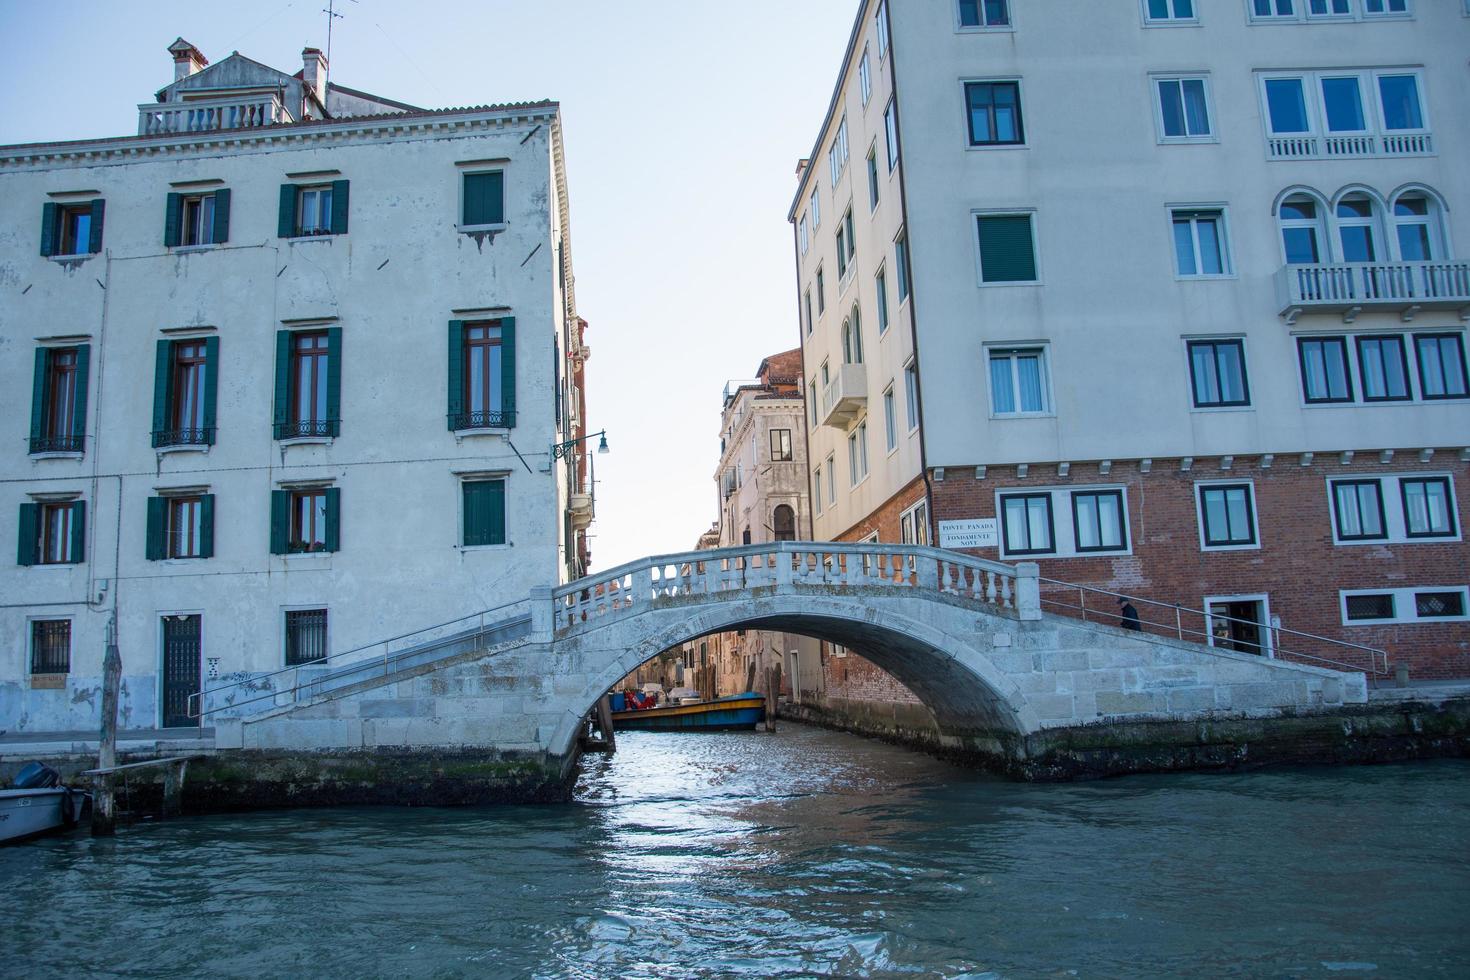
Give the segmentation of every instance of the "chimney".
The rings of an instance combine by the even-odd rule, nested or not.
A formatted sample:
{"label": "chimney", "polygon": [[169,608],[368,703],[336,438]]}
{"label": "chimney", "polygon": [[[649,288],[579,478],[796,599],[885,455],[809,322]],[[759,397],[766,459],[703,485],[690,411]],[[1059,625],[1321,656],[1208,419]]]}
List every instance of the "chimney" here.
{"label": "chimney", "polygon": [[303,49],[303,71],[302,76],[305,89],[313,94],[322,106],[326,106],[327,61],[320,49],[308,47]]}
{"label": "chimney", "polygon": [[166,49],[173,55],[175,66],[175,82],[182,80],[198,72],[209,64],[207,58],[192,44],[179,37]]}

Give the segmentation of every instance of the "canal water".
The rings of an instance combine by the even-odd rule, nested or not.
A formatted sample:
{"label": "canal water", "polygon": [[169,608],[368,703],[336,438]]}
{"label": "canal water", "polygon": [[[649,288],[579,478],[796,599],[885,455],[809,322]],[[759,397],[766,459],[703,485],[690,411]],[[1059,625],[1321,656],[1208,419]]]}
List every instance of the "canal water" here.
{"label": "canal water", "polygon": [[587,759],[573,805],[501,808],[306,810],[137,824],[102,842],[78,835],[0,849],[2,969],[7,976],[440,977],[1142,977],[1466,977],[1470,968],[1470,761],[1212,775],[1144,776],[1072,785],[1017,785],[983,777],[921,755],[855,737],[786,724],[778,734],[623,734],[616,757]]}

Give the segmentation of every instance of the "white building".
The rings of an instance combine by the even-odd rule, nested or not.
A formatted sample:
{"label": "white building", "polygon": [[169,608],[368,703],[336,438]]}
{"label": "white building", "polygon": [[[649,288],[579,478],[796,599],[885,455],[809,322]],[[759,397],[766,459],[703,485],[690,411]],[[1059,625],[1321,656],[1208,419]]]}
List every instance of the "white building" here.
{"label": "white building", "polygon": [[922,540],[931,522],[940,542],[1006,560],[1041,560],[1044,576],[1243,619],[1220,641],[1270,654],[1274,624],[1383,649],[1421,675],[1470,675],[1464,518],[1469,509],[1470,411],[1465,334],[1470,308],[1470,235],[1469,100],[1470,9],[1464,0],[1113,0],[1101,4],[1019,0],[863,0],[831,100],[790,211],[799,260],[798,302],[809,396],[816,537]]}
{"label": "white building", "polygon": [[0,378],[8,410],[0,415],[0,479],[12,518],[0,525],[0,543],[18,560],[0,572],[0,729],[93,729],[108,622],[115,616],[123,668],[122,728],[187,725],[187,696],[212,677],[269,671],[501,605],[578,574],[590,504],[577,455],[551,449],[584,429],[579,378],[586,354],[577,320],[560,109],[550,102],[426,111],[326,82],[321,53],[306,48],[303,71],[288,75],[234,54],[214,66],[184,40],[172,45],[176,80],[141,108],[137,135],[0,148]]}

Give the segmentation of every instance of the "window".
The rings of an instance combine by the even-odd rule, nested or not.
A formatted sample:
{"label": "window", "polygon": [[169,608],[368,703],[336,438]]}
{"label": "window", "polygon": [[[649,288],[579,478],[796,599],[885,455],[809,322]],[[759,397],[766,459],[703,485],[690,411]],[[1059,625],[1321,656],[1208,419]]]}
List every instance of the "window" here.
{"label": "window", "polygon": [[798,224],[798,238],[800,255],[805,256],[809,249],[809,233],[806,215],[803,215]]}
{"label": "window", "polygon": [[835,454],[829,454],[826,461],[827,502],[829,506],[834,506],[836,502],[835,459]]}
{"label": "window", "polygon": [[462,227],[479,227],[500,225],[505,223],[504,200],[504,175],[502,171],[464,173],[462,179]]}
{"label": "window", "polygon": [[880,197],[879,174],[876,159],[876,147],[872,147],[866,158],[868,179],[870,194],[870,211],[875,210],[878,205]]}
{"label": "window", "polygon": [[1176,259],[1176,273],[1183,278],[1199,278],[1229,275],[1228,246],[1225,234],[1225,217],[1221,209],[1175,209],[1171,213]]}
{"label": "window", "polygon": [[1348,364],[1347,345],[1344,337],[1314,337],[1298,339],[1299,356],[1305,401],[1310,404],[1352,402],[1354,398]]}
{"label": "window", "polygon": [[915,362],[911,361],[904,367],[904,375],[908,428],[911,433],[919,427],[919,415],[918,392],[917,371]]}
{"label": "window", "polygon": [[811,219],[811,226],[814,233],[820,226],[819,190],[814,188],[810,197],[810,204],[809,208]]}
{"label": "window", "polygon": [[1048,391],[1049,381],[1044,348],[998,349],[989,350],[989,369],[991,388],[992,413],[997,416],[1010,416],[1032,414],[1046,414],[1050,412]]}
{"label": "window", "polygon": [[879,59],[884,57],[888,48],[889,40],[886,4],[886,0],[881,0],[875,15],[875,25],[878,44]]}
{"label": "window", "polygon": [[20,505],[17,556],[19,566],[33,566],[39,564],[75,564],[85,561],[86,504],[81,500],[25,503]]}
{"label": "window", "polygon": [[1287,21],[1329,19],[1344,19],[1394,17],[1409,16],[1409,0],[1250,0],[1250,11],[1254,20]]}
{"label": "window", "polygon": [[1370,199],[1363,195],[1352,195],[1340,201],[1335,209],[1340,240],[1342,260],[1346,262],[1370,263],[1377,260],[1376,232],[1373,205]]}
{"label": "window", "polygon": [[451,379],[448,409],[448,428],[452,431],[491,428],[512,428],[516,425],[515,370],[515,320],[511,316],[487,321],[449,321],[450,375]]}
{"label": "window", "polygon": [[919,501],[903,512],[900,519],[900,543],[927,546],[930,542],[930,531],[927,506],[927,501]]}
{"label": "window", "polygon": [[772,526],[775,541],[791,541],[796,540],[796,531],[795,510],[790,506],[782,503],[774,508]]}
{"label": "window", "polygon": [[849,207],[837,228],[835,236],[839,277],[840,282],[846,281],[847,273],[852,261],[855,257],[855,240],[851,207]]}
{"label": "window", "polygon": [[969,122],[969,141],[971,146],[1004,145],[1024,144],[1021,109],[1019,98],[1019,83],[1015,81],[965,83],[965,90]]}
{"label": "window", "polygon": [[791,461],[793,457],[791,430],[787,429],[771,429],[770,434],[771,461]]}
{"label": "window", "polygon": [[895,241],[895,261],[899,299],[900,305],[909,298],[910,291],[909,261],[906,232],[900,232]]}
{"label": "window", "polygon": [[1396,335],[1381,336],[1361,336],[1356,338],[1364,402],[1409,400],[1412,396],[1409,386],[1407,365],[1403,337]]}
{"label": "window", "polygon": [[883,400],[885,427],[885,447],[888,452],[893,452],[897,447],[897,429],[896,406],[893,385],[891,384],[883,391]]}
{"label": "window", "polygon": [[814,490],[812,501],[814,509],[817,514],[821,514],[823,503],[823,477],[821,465],[813,469],[813,486]]}
{"label": "window", "polygon": [[844,116],[841,120],[828,153],[830,178],[832,186],[836,186],[845,167],[849,156],[846,120]]}
{"label": "window", "polygon": [[1337,538],[1342,541],[1362,541],[1387,540],[1388,534],[1380,480],[1339,480],[1331,482],[1333,511]]}
{"label": "window", "polygon": [[89,344],[63,348],[36,348],[35,355],[28,451],[32,454],[59,452],[83,453],[87,411]]}
{"label": "window", "polygon": [[1194,407],[1202,408],[1246,406],[1250,404],[1242,340],[1188,341]]}
{"label": "window", "polygon": [[1003,494],[1000,498],[1002,518],[1003,546],[1007,555],[1049,554],[1055,550],[1053,531],[1052,496],[1048,493],[1030,494]]}
{"label": "window", "polygon": [[1021,282],[1036,282],[1036,251],[1033,239],[1030,214],[982,214],[975,217],[980,243],[980,280],[983,284]]}
{"label": "window", "polygon": [[1363,590],[1344,591],[1340,593],[1342,621],[1347,626],[1395,623],[1406,624],[1428,622],[1463,621],[1470,617],[1466,612],[1470,607],[1470,591],[1462,586],[1445,587],[1425,587],[1367,591]]}
{"label": "window", "polygon": [[1308,198],[1296,195],[1282,203],[1279,213],[1285,259],[1288,264],[1317,264],[1322,260],[1319,244],[1319,212],[1317,203]]}
{"label": "window", "polygon": [[35,674],[67,674],[70,668],[71,620],[34,620],[31,624],[31,652],[30,673]]}
{"label": "window", "polygon": [[224,243],[229,239],[230,190],[222,188],[209,193],[169,193],[166,200],[164,243],[166,247],[193,246]]}
{"label": "window", "polygon": [[1262,92],[1268,133],[1268,155],[1273,159],[1421,155],[1434,152],[1422,98],[1422,81],[1418,72],[1399,69],[1308,72],[1261,75]]}
{"label": "window", "polygon": [[276,397],[275,439],[285,439],[303,437],[334,437],[340,434],[340,373],[341,329],[336,327],[318,331],[280,331],[277,336],[278,373]]}
{"label": "window", "polygon": [[212,445],[216,436],[215,418],[219,337],[210,337],[205,339],[162,340],[157,343],[152,443],[155,448]]}
{"label": "window", "polygon": [[1071,493],[1074,531],[1074,544],[1077,552],[1096,552],[1124,550],[1128,547],[1123,495],[1121,490],[1100,490],[1096,491],[1080,491]]}
{"label": "window", "polygon": [[327,659],[327,609],[309,609],[305,610],[289,610],[285,612],[285,665],[289,667],[307,664]]}
{"label": "window", "polygon": [[877,305],[878,329],[880,336],[886,332],[890,323],[885,267],[880,267],[875,276],[875,289]]}
{"label": "window", "polygon": [[819,267],[816,272],[817,308],[818,316],[825,312],[825,292],[824,273],[823,269]]}
{"label": "window", "polygon": [[1213,140],[1213,133],[1206,80],[1204,76],[1186,76],[1182,77],[1157,77],[1155,81],[1158,100],[1159,123],[1162,142],[1195,142]]}
{"label": "window", "polygon": [[280,555],[335,552],[340,550],[340,489],[333,487],[309,487],[272,491],[271,536],[271,553]]}
{"label": "window", "polygon": [[1309,18],[1340,17],[1351,15],[1350,0],[1306,0],[1306,13]]}
{"label": "window", "polygon": [[817,415],[818,411],[818,391],[816,383],[812,382],[809,388],[809,395],[808,402],[810,410],[810,424],[814,429],[819,423]]}
{"label": "window", "polygon": [[1437,218],[1428,199],[1421,194],[1407,194],[1399,197],[1393,204],[1393,214],[1400,259],[1407,262],[1436,260],[1441,257]]}
{"label": "window", "polygon": [[867,444],[867,423],[865,419],[849,437],[850,472],[853,486],[859,484],[869,475],[869,458]]}
{"label": "window", "polygon": [[804,305],[806,325],[806,332],[809,337],[812,333],[814,328],[814,323],[811,288],[809,287],[805,290],[804,297]]}
{"label": "window", "polygon": [[44,203],[39,251],[42,256],[68,257],[99,253],[102,245],[105,200],[98,199],[72,204]]}
{"label": "window", "polygon": [[1448,477],[1429,477],[1400,479],[1400,484],[1406,535],[1411,538],[1446,537],[1455,537],[1457,533],[1454,504]]}
{"label": "window", "polygon": [[863,363],[863,347],[861,334],[860,319],[858,308],[854,306],[851,316],[843,322],[842,337],[844,363],[853,364]]}
{"label": "window", "polygon": [[329,184],[315,185],[286,184],[281,186],[278,237],[285,238],[345,234],[348,228],[349,181],[338,180]]}
{"label": "window", "polygon": [[1251,547],[1257,545],[1251,486],[1247,484],[1228,485],[1216,484],[1199,486],[1199,501],[1203,547],[1208,548]]}
{"label": "window", "polygon": [[147,560],[213,558],[215,498],[213,494],[183,493],[149,498],[147,502],[146,525],[146,556]]}
{"label": "window", "polygon": [[871,97],[871,76],[868,50],[865,45],[859,64],[859,78],[862,104],[866,107]]}
{"label": "window", "polygon": [[894,170],[899,159],[900,150],[895,101],[891,98],[884,112],[884,127],[888,169],[890,173]]}
{"label": "window", "polygon": [[1145,24],[1163,24],[1185,22],[1191,22],[1195,20],[1194,0],[1145,0]]}
{"label": "window", "polygon": [[1010,26],[1009,4],[1008,0],[958,0],[959,25],[963,28],[1001,28]]}
{"label": "window", "polygon": [[1466,398],[1470,391],[1467,387],[1467,378],[1463,335],[1458,333],[1416,334],[1414,340],[1418,359],[1421,396],[1425,399]]}

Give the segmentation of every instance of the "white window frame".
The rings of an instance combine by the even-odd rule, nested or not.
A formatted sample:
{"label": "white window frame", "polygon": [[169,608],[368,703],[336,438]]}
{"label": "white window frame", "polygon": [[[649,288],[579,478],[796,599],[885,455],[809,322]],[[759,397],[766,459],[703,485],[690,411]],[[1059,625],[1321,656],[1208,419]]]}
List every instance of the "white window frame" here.
{"label": "white window frame", "polygon": [[[1463,540],[1463,521],[1458,511],[1454,475],[1448,471],[1414,471],[1389,474],[1359,472],[1333,473],[1325,478],[1329,513],[1332,528],[1333,544],[1341,547],[1453,543]],[[1371,482],[1378,483],[1380,503],[1383,515],[1384,536],[1370,539],[1342,539],[1338,522],[1335,485],[1342,482]],[[1408,520],[1402,486],[1405,481],[1442,480],[1447,481],[1447,499],[1454,527],[1454,535],[1408,535]]]}
{"label": "white window frame", "polygon": [[808,252],[810,243],[807,217],[804,213],[799,220],[798,229],[798,237],[800,254],[804,257]]}
{"label": "white window frame", "polygon": [[[1170,72],[1149,74],[1149,82],[1153,100],[1157,142],[1161,145],[1219,143],[1219,137],[1216,123],[1217,119],[1210,74],[1206,72]],[[1165,83],[1175,83],[1180,85],[1182,105],[1182,83],[1188,81],[1198,81],[1202,83],[1209,131],[1202,134],[1168,135],[1165,126],[1161,85]]]}
{"label": "white window frame", "polygon": [[[1206,203],[1202,204],[1172,204],[1165,207],[1169,222],[1169,239],[1175,267],[1175,279],[1182,281],[1232,279],[1237,278],[1233,255],[1228,205],[1221,203]],[[1179,267],[1177,250],[1174,237],[1174,226],[1177,216],[1188,213],[1194,213],[1190,219],[1191,235],[1196,270],[1202,267],[1198,225],[1197,220],[1203,214],[1214,213],[1218,215],[1217,224],[1222,271],[1217,273],[1197,271],[1193,273],[1184,273]]]}
{"label": "white window frame", "polygon": [[[1258,625],[1262,633],[1261,656],[1265,659],[1274,659],[1277,624],[1270,610],[1269,593],[1256,594],[1208,595],[1202,598],[1204,617],[1204,626],[1207,646],[1215,647],[1213,631],[1214,615],[1208,611],[1214,603],[1246,602],[1260,602],[1263,622]],[[1226,651],[1243,653],[1243,651]],[[1245,653],[1248,657],[1254,655]]]}
{"label": "white window frame", "polygon": [[811,229],[814,234],[820,227],[819,187],[814,187],[810,196],[810,201]]}
{"label": "white window frame", "polygon": [[888,292],[886,278],[886,260],[874,274],[875,292],[875,300],[877,308],[878,330],[880,338],[885,334],[890,324],[890,315],[888,307]]}
{"label": "white window frame", "polygon": [[867,447],[867,422],[865,417],[852,431],[848,437],[848,447],[850,478],[850,490],[854,490],[867,480],[869,473],[869,459]]}
{"label": "white window frame", "polygon": [[[984,382],[988,397],[990,419],[1044,418],[1055,417],[1049,347],[1049,342],[1039,341],[1035,342],[999,342],[983,345],[985,358],[984,371]],[[996,405],[996,394],[992,385],[991,363],[998,355],[1010,361],[1013,389],[1019,406],[1019,377],[1016,354],[1040,353],[1042,409],[1035,411],[1018,410],[1010,412],[998,412]]]}
{"label": "white window frame", "polygon": [[[1263,129],[1270,159],[1292,159],[1288,157],[1270,157],[1269,146],[1272,139],[1367,141],[1377,147],[1377,141],[1389,138],[1432,137],[1434,133],[1423,65],[1399,67],[1367,67],[1340,69],[1263,70],[1255,73]],[[1364,130],[1329,130],[1322,88],[1323,79],[1357,77],[1365,126]],[[1422,125],[1416,129],[1387,129],[1380,85],[1382,76],[1414,76]],[[1301,83],[1308,126],[1307,132],[1276,134],[1272,128],[1266,83],[1279,80],[1297,80]],[[1300,159],[1349,159],[1383,155],[1396,156],[1411,154],[1381,154],[1376,151],[1328,153],[1324,151]]]}
{"label": "white window frame", "polygon": [[[1406,11],[1387,11],[1388,0],[1384,0],[1384,10],[1380,12],[1369,12],[1367,0],[1349,0],[1347,12],[1341,13],[1330,11],[1332,0],[1328,0],[1329,10],[1323,13],[1311,13],[1311,0],[1293,0],[1291,12],[1286,14],[1274,13],[1263,15],[1256,13],[1254,0],[1245,0],[1248,23],[1254,24],[1276,24],[1369,21],[1397,19],[1414,19],[1414,0],[1404,0]],[[1277,0],[1270,0],[1273,12],[1277,7]]]}
{"label": "white window frame", "polygon": [[889,45],[889,36],[887,20],[887,11],[886,0],[880,0],[875,16],[875,28],[878,46],[880,65],[886,55]]}
{"label": "white window frame", "polygon": [[950,0],[952,7],[955,33],[998,33],[1015,31],[1014,23],[1015,15],[1011,0],[1004,0],[1006,7],[1006,24],[992,25],[986,23],[985,0],[976,0],[978,14],[980,23],[976,25],[964,25],[961,20],[959,0]]}
{"label": "white window frame", "polygon": [[841,119],[828,152],[828,157],[831,185],[833,189],[837,187],[843,174],[846,170],[849,157],[847,126],[845,114]]}
{"label": "white window frame", "polygon": [[[994,512],[997,521],[998,553],[1001,559],[1011,558],[1025,560],[1037,557],[1052,558],[1086,558],[1128,556],[1133,554],[1134,537],[1129,514],[1128,486],[1123,483],[1098,483],[1100,484],[1026,486],[1016,485],[994,490]],[[1050,501],[1052,550],[1048,551],[1008,551],[1004,529],[1004,498],[1014,496],[1032,496],[1049,495]],[[1074,494],[1115,493],[1120,494],[1120,513],[1123,547],[1083,550],[1079,547],[1074,501]]]}
{"label": "white window frame", "polygon": [[813,468],[813,507],[815,516],[820,516],[823,511],[823,487],[822,466],[820,464]]}
{"label": "white window frame", "polygon": [[871,145],[866,158],[869,187],[869,194],[870,214],[876,210],[881,200],[881,187],[876,155],[876,140]]}
{"label": "white window frame", "polygon": [[900,146],[898,128],[896,116],[896,100],[891,97],[885,109],[884,116],[884,130],[888,169],[890,174],[894,172],[900,160]]}
{"label": "white window frame", "polygon": [[[1404,588],[1380,588],[1339,590],[1339,610],[1343,626],[1350,627],[1368,627],[1399,624],[1429,625],[1470,621],[1470,589],[1463,585],[1423,586]],[[1436,592],[1460,593],[1466,615],[1439,617],[1420,617],[1417,612],[1416,594]],[[1376,619],[1348,619],[1347,598],[1360,595],[1393,595],[1395,614],[1392,618]]]}
{"label": "white window frame", "polygon": [[911,435],[919,429],[919,403],[916,360],[912,357],[905,364],[903,369],[904,373],[908,431]]}
{"label": "white window frame", "polygon": [[890,381],[882,393],[884,411],[885,435],[885,444],[886,452],[891,455],[898,450],[898,424],[894,382]]}
{"label": "white window frame", "polygon": [[1199,6],[1202,0],[1191,0],[1193,13],[1191,17],[1180,17],[1173,14],[1177,9],[1178,0],[1166,0],[1170,14],[1161,18],[1152,17],[1149,12],[1149,0],[1140,0],[1143,26],[1148,27],[1162,27],[1199,26]]}
{"label": "white window frame", "polygon": [[870,63],[868,48],[865,43],[859,63],[859,80],[862,105],[865,107],[870,103],[872,92]]}
{"label": "white window frame", "polygon": [[835,473],[835,452],[828,454],[825,462],[827,479],[827,502],[828,506],[836,506]]}
{"label": "white window frame", "polygon": [[[1260,516],[1257,506],[1253,479],[1217,479],[1194,482],[1192,490],[1197,517],[1198,542],[1202,553],[1237,551],[1260,550],[1262,538]],[[1202,490],[1212,487],[1235,487],[1244,485],[1247,489],[1247,501],[1254,540],[1250,543],[1228,544],[1207,544],[1205,515]]]}
{"label": "white window frame", "polygon": [[[999,209],[972,209],[970,213],[971,230],[977,286],[983,288],[1033,287],[1046,284],[1042,261],[1036,208],[1004,208]],[[1024,217],[1029,219],[1035,279],[1029,280],[1012,280],[985,282],[978,219],[988,217]]]}
{"label": "white window frame", "polygon": [[[921,499],[900,513],[900,543],[928,546],[931,542],[927,499]],[[906,530],[908,539],[904,540]]]}

